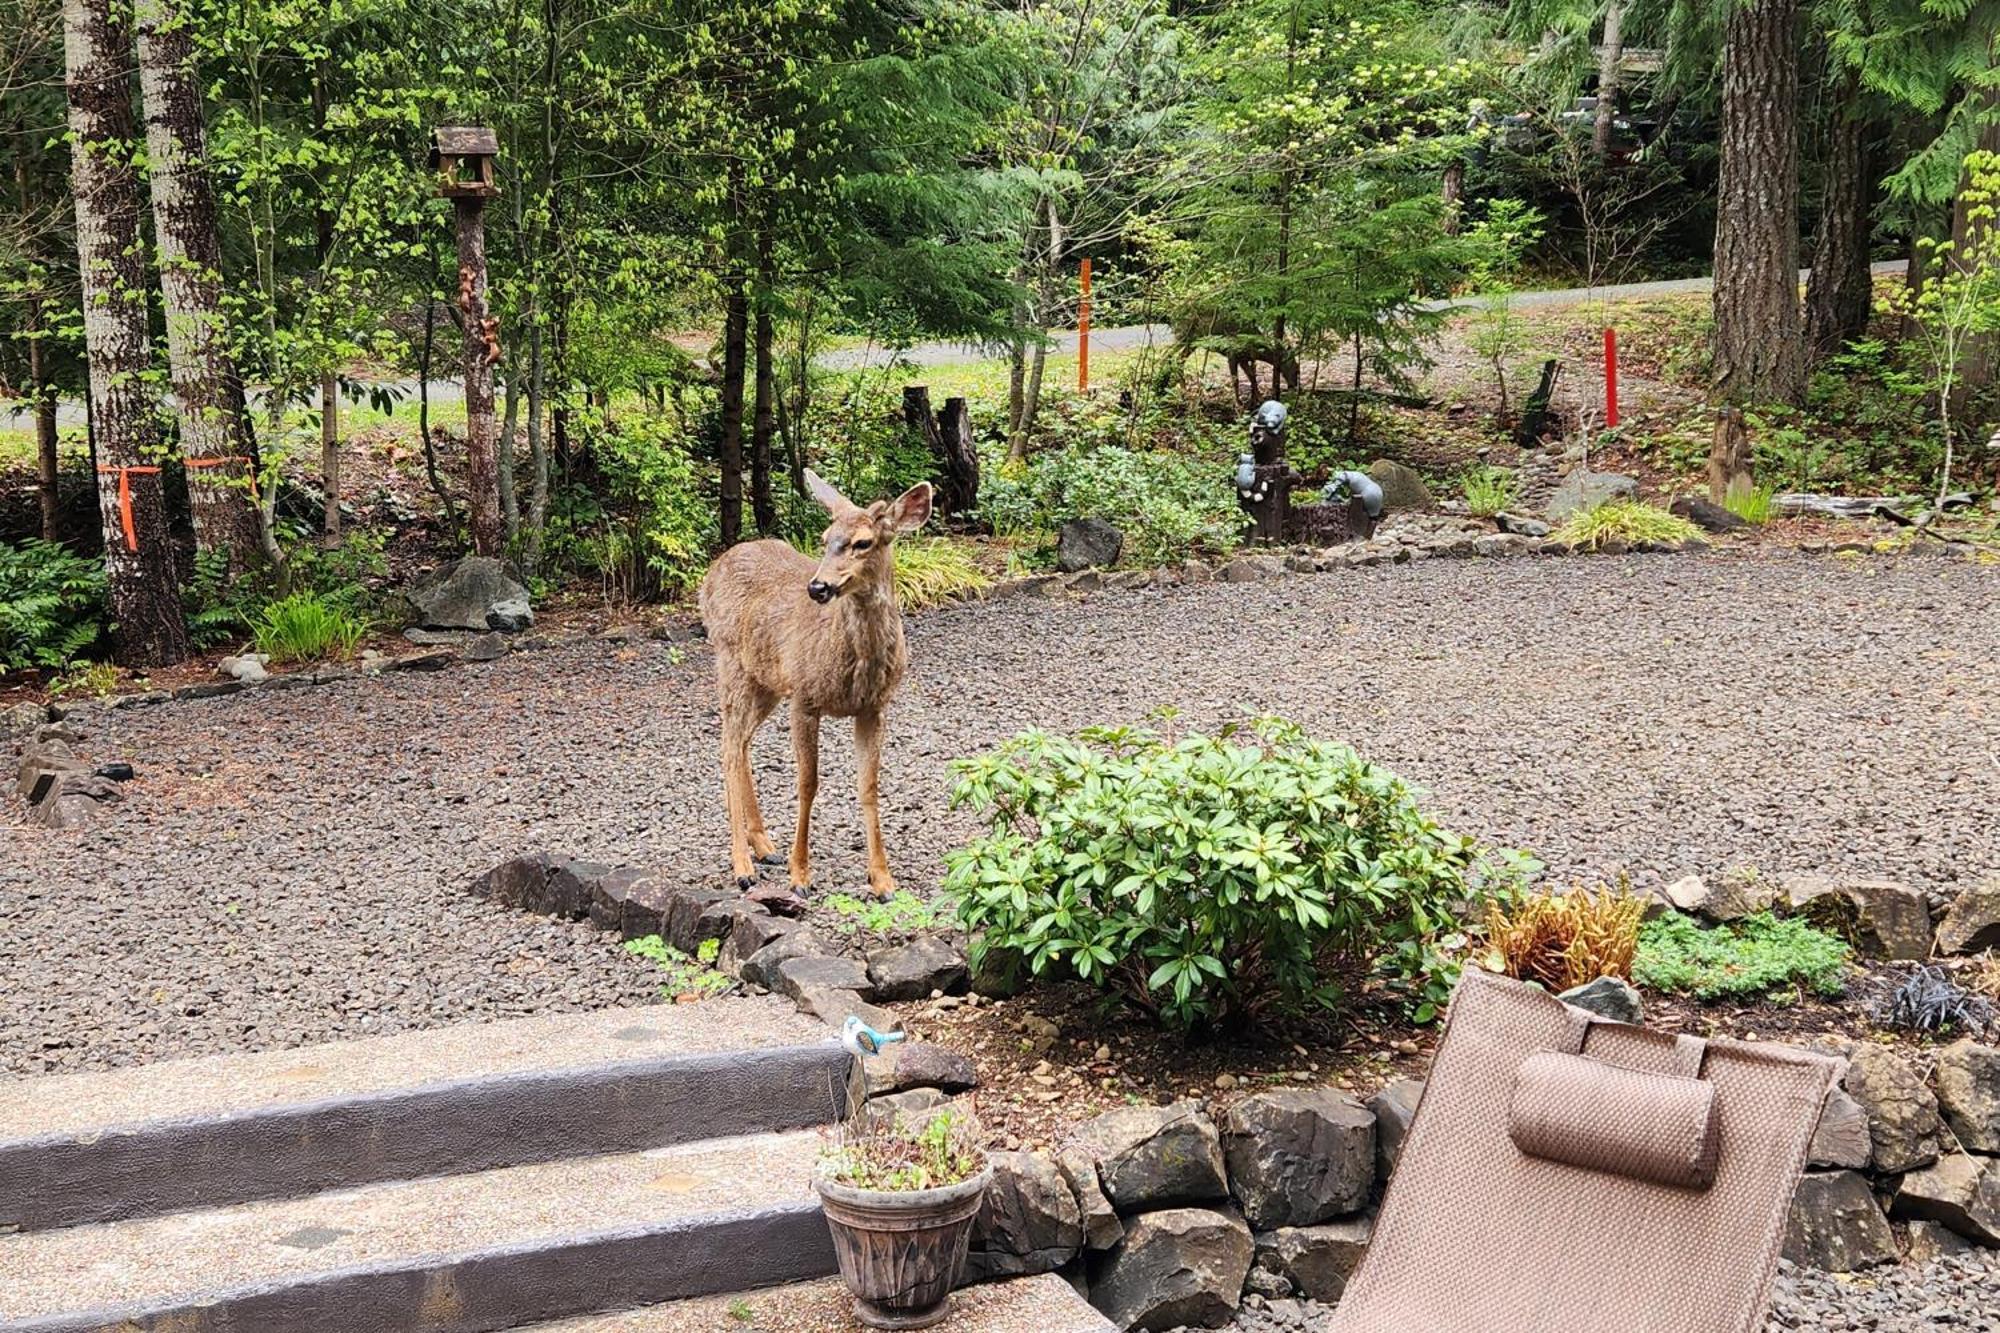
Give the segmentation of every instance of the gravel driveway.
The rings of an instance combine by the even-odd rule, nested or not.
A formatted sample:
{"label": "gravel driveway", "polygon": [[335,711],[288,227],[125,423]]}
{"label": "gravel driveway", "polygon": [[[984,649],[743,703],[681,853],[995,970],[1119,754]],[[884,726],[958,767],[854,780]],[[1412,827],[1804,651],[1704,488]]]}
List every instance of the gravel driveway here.
{"label": "gravel driveway", "polygon": [[[1204,725],[1252,708],[1275,708],[1356,746],[1431,790],[1436,808],[1460,829],[1538,850],[1564,878],[1596,879],[1624,869],[1640,885],[1732,865],[1885,874],[1941,890],[2000,867],[2000,823],[1990,815],[2000,768],[2000,571],[1931,559],[1882,564],[1782,556],[1436,562],[1256,584],[1099,595],[1085,602],[1011,600],[934,613],[911,622],[914,674],[893,720],[882,802],[892,862],[906,888],[934,886],[941,854],[971,826],[944,808],[946,760],[1032,724],[1055,728],[1138,717],[1167,702]],[[585,926],[529,918],[469,900],[457,886],[499,859],[538,847],[718,881],[727,871],[707,655],[654,644],[590,643],[451,670],[107,714],[89,724],[84,752],[138,765],[130,800],[88,834],[62,836],[27,827],[10,798],[0,830],[0,1069],[16,1073],[134,1063],[170,1055],[281,1046],[418,1026],[646,1000],[658,990],[647,969]],[[823,888],[853,889],[864,874],[846,727],[828,736],[816,844]],[[757,762],[772,827],[789,826],[789,749],[780,723],[762,735]]]}

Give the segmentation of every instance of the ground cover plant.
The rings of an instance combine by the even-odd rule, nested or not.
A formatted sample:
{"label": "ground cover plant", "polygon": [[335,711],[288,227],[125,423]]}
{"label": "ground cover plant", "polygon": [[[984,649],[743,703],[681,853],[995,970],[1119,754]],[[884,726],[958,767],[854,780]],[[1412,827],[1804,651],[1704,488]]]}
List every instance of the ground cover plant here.
{"label": "ground cover plant", "polygon": [[73,553],[56,543],[37,540],[16,547],[0,544],[0,671],[64,667],[82,656],[96,644],[104,630],[104,572],[101,563]]}
{"label": "ground cover plant", "polygon": [[705,998],[725,992],[735,984],[732,978],[716,969],[714,965],[720,953],[720,941],[704,940],[692,957],[655,934],[625,941],[624,948],[628,953],[655,963],[662,972],[661,996],[676,1000]]}
{"label": "ground cover plant", "polygon": [[1342,1002],[1382,963],[1415,983],[1443,964],[1432,946],[1460,927],[1453,908],[1468,891],[1474,849],[1426,815],[1408,785],[1344,747],[1314,739],[1292,722],[1266,717],[1210,734],[1121,727],[1091,728],[1072,738],[1028,731],[986,753],[955,762],[953,802],[983,815],[988,832],[948,855],[944,885],[979,953],[1017,954],[1031,975],[1081,978],[1178,1031],[1240,1027]]}
{"label": "ground cover plant", "polygon": [[252,625],[252,638],[257,650],[278,663],[306,662],[327,659],[343,660],[352,656],[369,629],[365,619],[310,592],[282,598],[265,605]]}
{"label": "ground cover plant", "polygon": [[1691,995],[1698,1000],[1747,999],[1807,992],[1834,998],[1846,992],[1852,951],[1844,941],[1797,918],[1780,918],[1767,911],[1707,929],[1682,913],[1669,912],[1642,926],[1631,978],[1642,986]]}

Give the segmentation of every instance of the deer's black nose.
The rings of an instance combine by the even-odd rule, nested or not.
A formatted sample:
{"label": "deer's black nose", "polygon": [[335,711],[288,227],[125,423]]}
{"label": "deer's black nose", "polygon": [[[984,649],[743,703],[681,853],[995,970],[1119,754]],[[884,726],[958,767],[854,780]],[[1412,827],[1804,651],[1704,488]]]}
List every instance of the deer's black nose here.
{"label": "deer's black nose", "polygon": [[820,580],[813,580],[808,584],[807,591],[809,596],[817,603],[824,604],[828,602],[835,596],[837,589],[832,585]]}

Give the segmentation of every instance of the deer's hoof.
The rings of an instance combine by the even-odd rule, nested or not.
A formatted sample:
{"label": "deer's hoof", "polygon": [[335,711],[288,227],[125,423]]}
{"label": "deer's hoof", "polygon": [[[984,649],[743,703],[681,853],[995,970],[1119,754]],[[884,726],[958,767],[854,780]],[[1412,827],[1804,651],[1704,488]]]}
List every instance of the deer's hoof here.
{"label": "deer's hoof", "polygon": [[754,860],[761,865],[775,866],[787,864],[787,856],[774,850],[770,852],[757,855]]}
{"label": "deer's hoof", "polygon": [[756,886],[757,882],[757,876],[753,875],[740,875],[735,878],[736,887],[740,890],[746,891]]}

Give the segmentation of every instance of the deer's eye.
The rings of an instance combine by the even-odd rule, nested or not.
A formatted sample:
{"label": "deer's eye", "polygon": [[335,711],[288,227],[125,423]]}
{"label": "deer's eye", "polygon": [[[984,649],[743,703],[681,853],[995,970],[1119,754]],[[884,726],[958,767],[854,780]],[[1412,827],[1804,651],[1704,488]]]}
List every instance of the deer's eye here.
{"label": "deer's eye", "polygon": [[864,552],[868,550],[872,547],[873,543],[872,539],[863,538],[854,541],[851,545],[851,550],[857,553]]}

